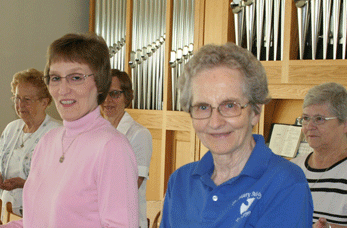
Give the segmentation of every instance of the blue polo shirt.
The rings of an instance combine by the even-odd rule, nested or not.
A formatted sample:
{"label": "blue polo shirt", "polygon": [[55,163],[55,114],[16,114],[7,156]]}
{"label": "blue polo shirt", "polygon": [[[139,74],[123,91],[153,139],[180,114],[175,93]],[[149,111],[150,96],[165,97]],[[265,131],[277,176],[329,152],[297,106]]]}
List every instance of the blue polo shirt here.
{"label": "blue polo shirt", "polygon": [[178,169],[171,175],[166,193],[161,224],[160,228],[207,227],[240,227],[267,227],[286,227],[305,228],[312,227],[313,204],[311,194],[303,171],[296,165],[279,156],[275,155],[265,144],[264,138],[259,135],[253,135],[256,144],[250,157],[241,173],[237,176],[218,186],[210,179],[214,168],[213,155],[209,152],[199,161],[188,164]]}

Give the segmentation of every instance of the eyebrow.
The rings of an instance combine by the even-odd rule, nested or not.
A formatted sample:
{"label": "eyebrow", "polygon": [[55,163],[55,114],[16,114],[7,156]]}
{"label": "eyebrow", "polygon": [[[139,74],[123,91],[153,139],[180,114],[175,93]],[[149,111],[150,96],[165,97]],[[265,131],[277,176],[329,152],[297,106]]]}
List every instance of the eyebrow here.
{"label": "eyebrow", "polygon": [[[229,102],[233,102],[240,103],[241,105],[241,101],[237,101],[236,99],[225,99],[227,100],[223,100],[220,104],[219,102],[219,105],[225,103]],[[207,105],[205,104],[210,105],[212,105],[206,102],[198,102],[194,104],[192,104],[192,106],[201,105]]]}

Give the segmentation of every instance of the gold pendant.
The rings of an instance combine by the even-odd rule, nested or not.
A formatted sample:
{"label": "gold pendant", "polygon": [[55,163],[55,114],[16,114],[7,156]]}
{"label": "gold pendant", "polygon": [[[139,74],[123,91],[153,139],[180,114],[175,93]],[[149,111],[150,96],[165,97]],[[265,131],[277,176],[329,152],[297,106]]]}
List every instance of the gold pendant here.
{"label": "gold pendant", "polygon": [[23,148],[24,146],[24,144],[21,144],[20,147]]}
{"label": "gold pendant", "polygon": [[59,161],[61,164],[64,160],[64,155],[62,155],[59,160]]}

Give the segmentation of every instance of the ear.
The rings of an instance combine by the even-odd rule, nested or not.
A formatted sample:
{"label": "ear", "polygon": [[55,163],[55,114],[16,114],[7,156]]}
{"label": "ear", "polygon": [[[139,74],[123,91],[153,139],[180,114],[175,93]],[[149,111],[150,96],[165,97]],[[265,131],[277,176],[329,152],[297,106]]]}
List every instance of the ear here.
{"label": "ear", "polygon": [[256,114],[252,109],[251,120],[252,126],[254,126],[259,123],[261,114],[262,113],[263,105],[264,104],[259,104],[255,105],[257,106],[259,113],[260,114]]}
{"label": "ear", "polygon": [[41,102],[44,107],[47,108],[48,107],[49,99],[50,98],[42,98]]}

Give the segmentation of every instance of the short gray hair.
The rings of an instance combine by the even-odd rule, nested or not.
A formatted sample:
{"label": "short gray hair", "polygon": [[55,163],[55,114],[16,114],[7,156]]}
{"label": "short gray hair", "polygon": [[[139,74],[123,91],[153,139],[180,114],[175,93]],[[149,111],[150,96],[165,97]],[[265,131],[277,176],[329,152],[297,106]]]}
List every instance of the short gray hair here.
{"label": "short gray hair", "polygon": [[189,112],[192,98],[192,86],[191,84],[192,80],[198,73],[207,69],[212,69],[218,67],[226,67],[232,69],[238,69],[243,77],[244,84],[242,89],[244,94],[248,100],[253,110],[257,114],[261,113],[257,104],[265,104],[270,101],[266,73],[264,68],[252,53],[243,48],[232,43],[228,43],[224,45],[209,44],[202,47],[188,62],[185,66],[183,74],[179,77],[179,87],[181,94],[180,100],[182,109],[187,112]]}
{"label": "short gray hair", "polygon": [[328,82],[315,86],[309,90],[304,99],[303,108],[312,105],[317,105],[328,104],[330,112],[334,114],[338,118],[340,122],[346,121],[347,117],[347,91],[344,86],[338,83],[332,82]]}

